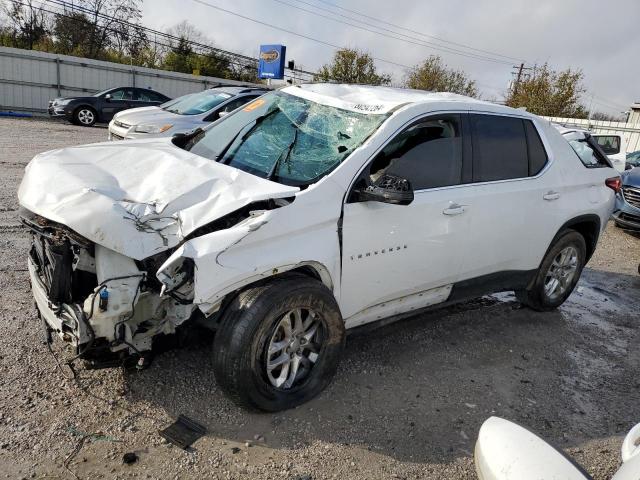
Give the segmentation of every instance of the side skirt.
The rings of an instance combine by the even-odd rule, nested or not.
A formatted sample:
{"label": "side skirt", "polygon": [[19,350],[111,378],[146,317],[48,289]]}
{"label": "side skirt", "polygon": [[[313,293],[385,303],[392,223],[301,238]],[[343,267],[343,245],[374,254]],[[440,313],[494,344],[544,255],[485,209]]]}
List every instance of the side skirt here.
{"label": "side skirt", "polygon": [[485,275],[455,283],[447,301],[452,302],[456,302],[475,298],[494,293],[524,289],[534,280],[538,269],[524,271],[506,271]]}
{"label": "side skirt", "polygon": [[[378,317],[368,321],[369,315],[365,318],[362,312],[346,320],[349,335],[363,333],[380,328],[386,325],[425,313],[434,311],[487,295],[495,293],[524,289],[534,280],[538,269],[526,271],[510,271],[500,272],[458,282],[452,285],[449,296],[437,303],[428,305],[401,313],[395,314],[382,318]],[[353,322],[359,316],[359,321]]]}

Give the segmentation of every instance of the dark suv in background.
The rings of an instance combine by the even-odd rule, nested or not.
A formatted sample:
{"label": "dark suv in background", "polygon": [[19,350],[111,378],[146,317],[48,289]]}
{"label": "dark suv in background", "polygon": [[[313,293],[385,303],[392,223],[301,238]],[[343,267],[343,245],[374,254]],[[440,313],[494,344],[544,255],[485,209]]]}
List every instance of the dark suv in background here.
{"label": "dark suv in background", "polygon": [[117,87],[100,92],[90,96],[57,98],[49,102],[48,112],[51,117],[63,117],[75,124],[88,127],[93,125],[97,122],[109,122],[117,112],[131,108],[149,106],[156,106],[166,102],[171,99],[160,93],[147,88],[125,87]]}

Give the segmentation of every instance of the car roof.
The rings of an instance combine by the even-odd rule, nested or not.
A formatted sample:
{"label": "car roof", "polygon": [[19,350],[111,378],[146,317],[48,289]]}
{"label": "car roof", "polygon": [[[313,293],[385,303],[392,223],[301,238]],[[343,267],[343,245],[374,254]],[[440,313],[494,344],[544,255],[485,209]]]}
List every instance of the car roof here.
{"label": "car roof", "polygon": [[592,133],[585,129],[574,127],[570,127],[556,123],[552,123],[552,125],[557,131],[563,135],[571,134],[572,133],[577,133],[585,135],[583,136],[592,135],[590,134]]}
{"label": "car roof", "polygon": [[422,104],[448,102],[455,102],[464,103],[472,109],[477,110],[485,110],[529,116],[533,116],[525,111],[457,94],[445,92],[433,92],[422,90],[381,86],[349,84],[321,83],[311,83],[285,87],[281,91],[316,102],[362,113],[381,114],[393,111],[404,105],[421,103]]}

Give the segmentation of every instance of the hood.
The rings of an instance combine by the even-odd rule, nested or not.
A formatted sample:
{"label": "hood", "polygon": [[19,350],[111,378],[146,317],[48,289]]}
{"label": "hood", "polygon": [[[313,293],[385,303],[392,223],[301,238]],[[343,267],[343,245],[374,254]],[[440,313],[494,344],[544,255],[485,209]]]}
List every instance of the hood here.
{"label": "hood", "polygon": [[85,97],[79,96],[81,97],[60,97],[53,99],[52,103],[59,103],[63,101],[68,102],[80,99],[87,98],[89,97]]}
{"label": "hood", "polygon": [[194,230],[255,201],[293,196],[300,189],[269,181],[234,168],[198,156],[174,146],[169,138],[136,141],[111,142],[54,150],[37,155],[27,166],[18,194],[21,206],[40,216],[65,225],[89,240],[134,259],[140,260],[177,245]]}
{"label": "hood", "polygon": [[622,178],[622,184],[626,186],[640,187],[640,167],[634,167],[633,169],[625,171],[621,176]]}
{"label": "hood", "polygon": [[132,125],[138,125],[144,123],[152,123],[156,121],[165,122],[179,116],[170,112],[165,111],[157,106],[150,106],[146,107],[140,107],[126,110],[119,113],[113,119]]}

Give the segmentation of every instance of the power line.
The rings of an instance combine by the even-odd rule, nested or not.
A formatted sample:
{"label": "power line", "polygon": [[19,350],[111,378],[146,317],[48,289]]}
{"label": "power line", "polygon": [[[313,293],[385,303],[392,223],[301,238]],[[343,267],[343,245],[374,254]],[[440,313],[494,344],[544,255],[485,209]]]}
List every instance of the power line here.
{"label": "power line", "polygon": [[[238,17],[279,30],[284,31],[293,35],[308,39],[336,49],[343,48],[337,45],[269,24],[238,13],[227,10],[200,0],[193,0],[193,1]],[[190,40],[182,39],[193,47],[197,47],[204,49],[208,52],[214,51],[226,56],[232,57],[226,59],[230,64],[246,68],[247,64],[232,60],[234,57],[248,60],[253,66],[257,66],[258,59],[220,49],[204,44]],[[94,24],[88,19],[80,19],[77,17],[73,17],[57,11],[47,10],[43,7],[43,2],[47,2],[56,6],[80,11],[82,13],[87,13],[96,14],[92,11],[64,0],[38,0],[40,3],[40,7],[44,12],[76,20],[81,20],[92,25]],[[180,40],[180,37],[129,22],[104,14],[98,13],[97,16],[101,19],[108,19],[121,24],[137,28],[146,32],[172,40]],[[377,57],[371,57],[377,60],[386,63],[405,68],[410,70],[410,66]],[[312,77],[316,76],[318,72],[313,72],[297,69],[291,71]],[[157,45],[173,49],[175,45],[158,42],[157,38],[152,42]],[[101,28],[116,33],[121,33],[123,31],[101,25],[96,25]],[[476,82],[479,86],[484,86],[491,89],[500,90],[500,88]],[[194,50],[195,54],[203,56],[208,55]],[[30,5],[20,2],[15,2],[26,7]]]}
{"label": "power line", "polygon": [[[138,29],[155,36],[154,40],[149,40],[157,46],[168,48],[174,48],[175,44],[158,42],[157,36],[170,40],[183,41],[193,48],[193,53],[200,56],[206,56],[213,52],[223,56],[227,60],[230,65],[234,65],[242,68],[253,68],[257,69],[258,59],[244,55],[217,48],[212,46],[177,36],[150,28],[108,15],[93,11],[79,5],[74,4],[64,0],[38,0],[39,4],[37,8],[46,13],[61,17],[83,22],[113,33],[123,33],[122,31],[99,24],[95,24],[87,18],[73,17],[65,14],[59,11],[49,10],[45,8],[43,2],[47,2],[57,7],[61,7],[66,10],[68,8],[72,12],[78,11],[79,13],[95,15],[100,19],[105,19],[109,20]],[[315,76],[316,73],[294,68],[288,70],[297,74],[311,76]],[[31,5],[17,1],[15,3],[23,6],[30,7]],[[205,51],[205,53],[195,50],[195,48],[199,48]],[[234,58],[245,61],[244,62],[234,61]]]}
{"label": "power line", "polygon": [[[72,11],[77,11],[94,15],[102,19],[107,19],[128,26],[141,29],[147,32],[177,41],[182,40],[179,36],[174,35],[137,24],[132,23],[122,19],[118,19],[112,16],[101,13],[97,13],[86,7],[81,6],[65,0],[39,0],[62,7],[66,10],[68,7]],[[182,39],[187,40],[190,45],[197,46],[223,55],[245,60],[251,63],[257,63],[257,59],[252,57],[247,56],[228,51],[209,45],[186,39]]]}
{"label": "power line", "polygon": [[[56,0],[39,0],[40,4],[39,9],[44,12],[61,17],[83,22],[91,25],[95,25],[99,28],[114,33],[122,33],[122,31],[99,24],[95,24],[86,18],[73,17],[57,11],[47,10],[42,2],[45,1],[55,3]],[[238,66],[244,68],[248,65],[226,58],[229,64]],[[173,48],[175,45],[159,42],[154,40],[154,44],[168,48]],[[146,30],[146,28],[139,25],[131,24],[128,22],[123,21],[121,22],[141,28],[142,30]],[[207,53],[202,53],[194,50],[193,53],[200,56],[207,56]],[[21,2],[14,2],[23,6],[29,6],[31,5]],[[159,34],[171,37],[171,35],[158,32]],[[205,48],[209,49],[211,48],[202,44]],[[118,19],[114,19],[115,21],[119,21]],[[254,59],[256,63],[258,61]]]}
{"label": "power line", "polygon": [[[313,15],[350,26],[365,31],[411,44],[442,51],[446,53],[457,55],[473,59],[509,65],[511,65],[512,62],[463,51],[421,40],[411,36],[400,33],[381,27],[376,26],[372,24],[355,19],[353,20],[378,29],[393,33],[394,35],[390,35],[386,33],[372,30],[372,29],[341,20],[291,4],[283,0],[274,0],[274,1]],[[395,35],[400,35],[407,38],[401,38]],[[306,2],[300,2],[309,5],[314,6]],[[333,13],[334,15],[345,16]]]}
{"label": "power line", "polygon": [[[398,29],[404,30],[411,33],[419,35],[426,38],[430,38],[445,43],[447,43],[472,50],[512,60],[521,61],[523,60],[520,58],[506,55],[473,47],[465,44],[456,42],[439,37],[427,34],[399,25],[353,10],[346,8],[324,0],[315,0],[318,2],[355,14]],[[301,0],[295,0],[301,3],[310,4]],[[322,7],[315,6],[315,8],[322,9]],[[322,10],[329,11],[326,8]]]}
{"label": "power line", "polygon": [[593,97],[600,100],[601,102],[595,102],[597,103],[606,102],[610,104],[609,107],[614,108],[619,108],[626,109],[630,107],[628,105],[623,107],[623,105],[613,101],[609,100],[606,99],[596,95],[592,95],[595,96]]}
{"label": "power line", "polygon": [[[255,19],[239,13],[214,5],[203,0],[191,0],[194,2],[217,10],[258,24],[302,38],[327,46],[337,49],[340,49],[344,47],[319,39],[271,24],[270,23]],[[381,62],[404,68],[410,69],[410,66],[377,57],[372,57],[372,58]]]}

